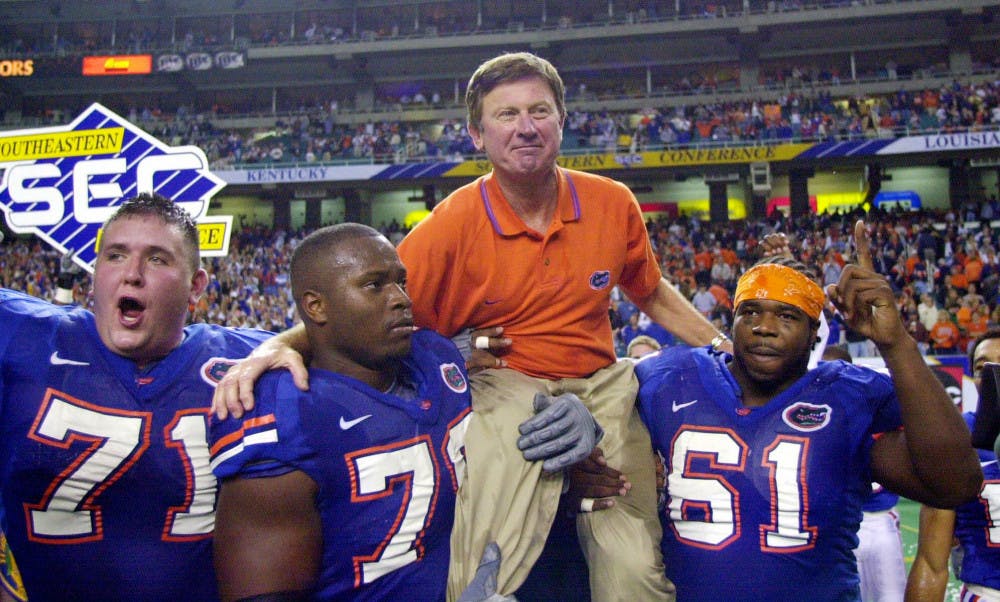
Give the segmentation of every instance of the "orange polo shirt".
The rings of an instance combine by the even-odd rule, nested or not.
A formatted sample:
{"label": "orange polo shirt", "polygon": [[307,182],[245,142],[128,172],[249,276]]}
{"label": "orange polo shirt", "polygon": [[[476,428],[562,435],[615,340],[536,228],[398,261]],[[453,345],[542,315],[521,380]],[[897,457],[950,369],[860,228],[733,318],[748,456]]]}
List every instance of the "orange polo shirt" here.
{"label": "orange polo shirt", "polygon": [[531,231],[511,208],[491,173],[452,193],[401,242],[398,251],[408,271],[407,284],[417,324],[450,337],[466,328],[504,326],[504,336],[513,339],[510,351],[504,356],[510,368],[535,377],[555,379],[584,377],[616,361],[608,312],[611,289],[617,284],[634,300],[644,299],[654,292],[661,276],[637,201],[627,187],[611,179],[577,171],[559,170],[558,206],[547,233]]}

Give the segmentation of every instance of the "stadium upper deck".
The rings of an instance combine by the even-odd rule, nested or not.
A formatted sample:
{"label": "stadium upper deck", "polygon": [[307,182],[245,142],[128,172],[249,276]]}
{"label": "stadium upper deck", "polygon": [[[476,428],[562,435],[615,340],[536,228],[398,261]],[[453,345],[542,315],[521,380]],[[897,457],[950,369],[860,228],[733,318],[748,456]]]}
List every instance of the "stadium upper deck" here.
{"label": "stadium upper deck", "polygon": [[[0,120],[7,129],[31,127],[50,109],[63,109],[64,122],[96,100],[123,115],[150,106],[167,115],[206,114],[220,131],[245,133],[301,112],[300,107],[335,107],[335,124],[359,126],[384,122],[438,123],[465,118],[461,100],[467,79],[479,61],[506,50],[530,50],[554,61],[567,83],[570,112],[632,114],[650,107],[665,114],[672,108],[787,99],[789,92],[813,98],[847,99],[946,88],[955,83],[1000,82],[996,48],[1000,39],[1000,0],[858,0],[852,2],[641,0],[447,0],[300,0],[295,3],[255,0],[198,3],[188,0],[97,0],[85,3],[56,0],[0,0]],[[357,197],[358,192],[292,173],[293,181],[276,189],[240,185],[250,177],[240,172],[228,181],[232,191],[267,199]],[[657,201],[706,193],[668,190],[671,179],[706,172],[696,156],[685,175],[668,166],[633,171],[631,177]],[[388,169],[376,178],[354,182],[366,207],[382,204],[381,191],[424,184]],[[805,203],[813,159],[770,164],[775,173],[795,167],[806,168],[775,188]],[[961,164],[927,153],[923,165],[951,165],[945,179],[963,182],[969,152]],[[131,69],[130,55],[149,57],[148,74],[106,75]],[[82,75],[84,57],[99,57],[95,77]],[[956,203],[975,195],[964,189],[940,193]],[[727,181],[708,182],[704,182],[724,203]],[[747,164],[715,176],[747,178]],[[423,179],[445,190],[455,183],[429,176]],[[867,168],[871,158],[856,158],[850,166]],[[865,173],[893,166],[888,158]],[[836,187],[857,189],[857,183],[844,181]],[[830,166],[847,167],[842,155]],[[913,164],[908,155],[896,163]],[[922,180],[940,180],[936,173]]]}
{"label": "stadium upper deck", "polygon": [[[271,125],[275,116],[303,106],[337,102],[340,122],[454,119],[464,117],[461,100],[467,78],[481,60],[505,50],[531,50],[553,61],[567,82],[572,109],[623,111],[653,105],[665,107],[779,95],[792,86],[822,87],[837,97],[939,87],[956,78],[1000,79],[995,50],[1000,39],[1000,2],[979,0],[870,0],[807,2],[788,0],[667,1],[615,0],[466,1],[302,0],[290,8],[287,2],[240,0],[206,3],[187,0],[109,0],[81,3],[58,0],[0,1],[2,50],[9,67],[0,71],[6,127],[20,127],[50,106],[81,108],[96,100],[123,113],[131,106],[157,106],[170,113],[183,105],[228,116],[216,124],[227,129]],[[150,74],[87,78],[81,74],[82,56],[151,55]],[[32,60],[30,74],[22,62]]]}

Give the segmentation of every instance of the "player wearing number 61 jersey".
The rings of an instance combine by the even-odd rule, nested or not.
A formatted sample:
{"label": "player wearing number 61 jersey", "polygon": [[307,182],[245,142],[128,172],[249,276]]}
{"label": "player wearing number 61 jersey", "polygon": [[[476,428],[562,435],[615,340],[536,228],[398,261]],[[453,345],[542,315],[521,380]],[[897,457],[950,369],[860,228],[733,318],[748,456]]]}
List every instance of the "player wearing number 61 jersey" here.
{"label": "player wearing number 61 jersey", "polygon": [[641,360],[635,368],[640,381],[639,405],[656,449],[663,456],[667,477],[667,504],[662,512],[664,560],[680,601],[743,600],[860,600],[856,563],[853,553],[862,504],[874,480],[905,496],[941,506],[954,506],[975,495],[982,477],[962,419],[905,330],[886,280],[872,271],[864,223],[858,222],[855,231],[861,265],[848,265],[829,294],[851,327],[876,342],[893,378],[841,362],[826,362],[809,372],[807,366],[825,299],[822,290],[804,274],[803,265],[780,259],[765,260],[741,276],[736,290],[732,356],[702,349],[671,349]]}
{"label": "player wearing number 61 jersey", "polygon": [[[818,600],[851,600],[859,585],[854,556],[863,503],[871,489],[867,475],[872,435],[896,429],[900,423],[898,407],[889,378],[874,371],[840,362],[824,362],[761,407],[750,409],[741,404],[739,386],[725,366],[727,356],[704,349],[671,348],[636,366],[643,383],[640,391],[642,416],[653,432],[654,444],[664,457],[668,473],[668,503],[664,511],[664,557],[668,575],[678,588],[678,600],[798,600],[806,583]],[[734,588],[753,581],[752,596],[734,595]],[[820,592],[838,592],[826,598]]]}
{"label": "player wearing number 61 jersey", "polygon": [[270,372],[258,383],[255,395],[260,402],[240,420],[214,421],[211,431],[213,469],[219,478],[273,476],[299,469],[320,485],[316,502],[320,511],[324,543],[322,565],[315,591],[318,600],[390,600],[417,593],[420,600],[443,600],[449,560],[449,540],[454,515],[455,493],[465,469],[462,446],[470,408],[468,386],[460,366],[463,360],[451,342],[428,330],[413,333],[413,350],[397,380],[396,390],[381,392],[357,380],[324,370],[310,369],[310,390],[304,393],[296,388],[287,372]]}
{"label": "player wearing number 61 jersey", "polygon": [[31,600],[169,601],[217,599],[211,553],[216,484],[209,465],[207,438],[209,404],[215,384],[235,359],[245,356],[271,333],[198,325],[183,328],[188,304],[203,291],[208,276],[198,267],[197,230],[188,213],[167,199],[146,195],[125,204],[105,227],[95,273],[94,314],[80,307],[59,307],[14,291],[0,290],[0,483],[2,506],[0,525],[23,582],[23,589],[0,579],[10,595]]}

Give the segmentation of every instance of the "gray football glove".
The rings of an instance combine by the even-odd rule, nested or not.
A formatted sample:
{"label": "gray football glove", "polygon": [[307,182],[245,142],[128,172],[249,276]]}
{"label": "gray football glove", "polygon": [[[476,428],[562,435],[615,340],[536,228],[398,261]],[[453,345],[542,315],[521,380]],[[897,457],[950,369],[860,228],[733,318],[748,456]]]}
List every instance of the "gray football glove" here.
{"label": "gray football glove", "polygon": [[513,596],[504,596],[496,592],[497,580],[501,559],[501,552],[496,542],[490,542],[485,548],[474,578],[461,594],[457,602],[517,602]]}
{"label": "gray football glove", "polygon": [[603,430],[578,397],[571,393],[565,393],[555,397],[536,392],[533,403],[536,414],[518,426],[521,435],[517,442],[518,449],[522,451],[524,458],[529,461],[543,460],[543,470],[550,472],[556,472],[586,458],[603,436]]}

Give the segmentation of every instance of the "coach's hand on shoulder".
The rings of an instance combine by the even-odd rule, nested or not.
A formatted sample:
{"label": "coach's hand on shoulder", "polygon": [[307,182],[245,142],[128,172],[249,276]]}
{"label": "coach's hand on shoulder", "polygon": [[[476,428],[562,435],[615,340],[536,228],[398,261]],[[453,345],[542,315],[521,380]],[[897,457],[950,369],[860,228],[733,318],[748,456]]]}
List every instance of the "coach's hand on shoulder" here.
{"label": "coach's hand on shoulder", "polygon": [[536,392],[533,403],[536,414],[518,426],[521,436],[516,443],[527,461],[543,460],[543,469],[549,472],[557,472],[582,460],[590,454],[603,435],[603,430],[578,397],[571,393],[564,393],[558,396],[551,396]]}
{"label": "coach's hand on shoulder", "polygon": [[292,374],[295,385],[303,391],[308,390],[308,373],[302,355],[278,337],[273,337],[260,345],[246,358],[229,369],[217,386],[213,395],[211,410],[219,420],[225,420],[230,414],[235,418],[241,418],[245,411],[254,409],[254,385],[265,372],[272,369],[288,369]]}

